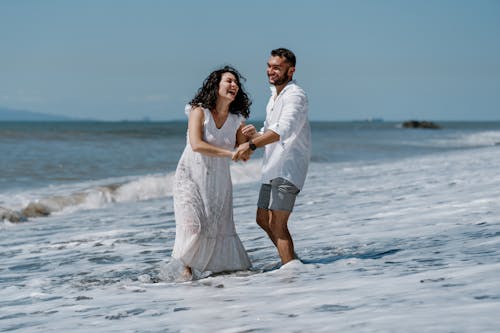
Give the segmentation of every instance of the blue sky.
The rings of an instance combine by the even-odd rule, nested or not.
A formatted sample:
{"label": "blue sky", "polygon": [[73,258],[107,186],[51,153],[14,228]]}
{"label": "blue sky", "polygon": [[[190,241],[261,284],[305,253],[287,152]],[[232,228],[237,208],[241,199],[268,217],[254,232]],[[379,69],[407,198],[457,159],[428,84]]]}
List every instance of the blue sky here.
{"label": "blue sky", "polygon": [[490,0],[377,1],[371,0],[249,1],[129,0],[1,0],[0,8],[0,106],[75,117],[108,120],[141,119],[147,116],[153,120],[184,119],[183,107],[192,97],[210,71],[226,63],[237,67],[247,79],[245,86],[253,101],[251,119],[263,119],[269,91],[265,70],[270,49],[287,46],[296,53],[298,60],[295,77],[309,95],[311,120],[358,120],[376,117],[388,120],[500,120],[500,1]]}

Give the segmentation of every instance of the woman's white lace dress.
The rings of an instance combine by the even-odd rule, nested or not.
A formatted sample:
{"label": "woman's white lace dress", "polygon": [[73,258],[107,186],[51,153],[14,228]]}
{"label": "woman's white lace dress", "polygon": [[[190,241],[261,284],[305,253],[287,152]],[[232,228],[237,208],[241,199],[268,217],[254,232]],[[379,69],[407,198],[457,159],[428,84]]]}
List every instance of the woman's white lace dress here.
{"label": "woman's white lace dress", "polygon": [[[250,268],[251,264],[249,258],[239,237],[236,233],[233,217],[232,181],[230,171],[230,158],[211,157],[192,151],[188,135],[186,146],[177,167],[173,189],[176,226],[176,236],[172,256],[191,268],[200,272],[214,272],[244,270]],[[242,121],[242,117],[230,113],[222,127],[218,129],[209,110],[204,108],[203,139],[207,142],[230,150],[234,149],[236,138],[236,132]],[[190,112],[191,106],[187,105],[186,114]]]}

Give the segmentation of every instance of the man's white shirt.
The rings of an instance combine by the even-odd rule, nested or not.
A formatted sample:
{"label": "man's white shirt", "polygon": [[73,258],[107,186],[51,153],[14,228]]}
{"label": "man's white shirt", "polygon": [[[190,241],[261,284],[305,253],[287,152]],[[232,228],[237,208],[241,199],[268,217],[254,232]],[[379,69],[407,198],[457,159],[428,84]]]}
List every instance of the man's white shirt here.
{"label": "man's white shirt", "polygon": [[280,93],[276,97],[276,88],[271,86],[272,95],[270,98],[266,108],[266,119],[260,133],[270,130],[280,135],[280,140],[276,142],[266,145],[263,158],[262,175],[262,182],[267,184],[274,178],[281,177],[286,179],[294,184],[297,188],[302,189],[305,181],[311,153],[311,140],[310,127],[308,117],[308,99],[306,94],[293,80],[288,83]]}

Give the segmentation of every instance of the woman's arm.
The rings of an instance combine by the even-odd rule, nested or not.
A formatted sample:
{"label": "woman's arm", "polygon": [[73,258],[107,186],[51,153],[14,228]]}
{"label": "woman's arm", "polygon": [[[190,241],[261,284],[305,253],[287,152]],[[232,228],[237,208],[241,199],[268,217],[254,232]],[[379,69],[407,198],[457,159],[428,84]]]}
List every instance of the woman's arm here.
{"label": "woman's arm", "polygon": [[236,143],[235,147],[237,147],[241,144],[248,141],[251,138],[244,134],[243,129],[245,126],[245,125],[243,122],[238,129],[236,133]]}
{"label": "woman's arm", "polygon": [[220,157],[232,157],[233,152],[210,144],[203,140],[203,131],[204,113],[202,107],[196,107],[191,110],[189,115],[188,128],[189,142],[193,151],[209,156]]}

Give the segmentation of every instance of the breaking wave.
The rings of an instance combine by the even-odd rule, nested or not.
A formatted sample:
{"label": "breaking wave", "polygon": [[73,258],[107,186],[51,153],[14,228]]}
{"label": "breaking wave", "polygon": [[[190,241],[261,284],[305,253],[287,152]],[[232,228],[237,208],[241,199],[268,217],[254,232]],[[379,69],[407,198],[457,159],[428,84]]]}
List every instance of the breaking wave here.
{"label": "breaking wave", "polygon": [[500,145],[500,131],[483,131],[485,132],[459,134],[457,137],[453,137],[434,139],[429,142],[434,146],[440,147],[457,148],[476,148],[493,146]]}
{"label": "breaking wave", "polygon": [[[172,195],[174,172],[165,174],[140,176],[134,179],[115,181],[108,180],[105,185],[91,185],[85,189],[66,192],[55,194],[46,194],[56,192],[49,188],[40,195],[26,194],[17,196],[27,198],[27,203],[21,204],[19,209],[14,208],[0,207],[0,220],[7,220],[11,222],[21,222],[26,221],[30,218],[47,216],[54,213],[68,213],[80,210],[98,209],[114,203],[136,202],[173,196]],[[259,180],[260,168],[260,161],[256,160],[246,163],[236,163],[231,166],[233,184],[247,183]],[[12,203],[11,207],[20,206]]]}

